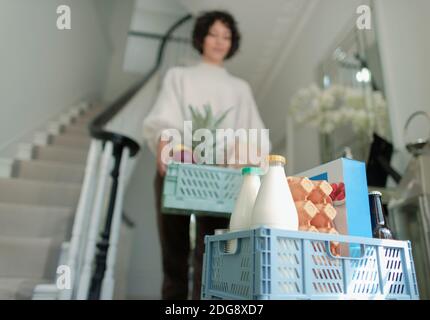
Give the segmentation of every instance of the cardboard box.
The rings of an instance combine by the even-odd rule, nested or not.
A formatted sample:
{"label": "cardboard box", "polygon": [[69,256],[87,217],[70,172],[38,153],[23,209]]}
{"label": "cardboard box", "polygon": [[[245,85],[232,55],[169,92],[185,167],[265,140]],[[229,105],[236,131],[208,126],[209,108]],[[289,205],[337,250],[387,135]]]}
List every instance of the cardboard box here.
{"label": "cardboard box", "polygon": [[370,210],[368,198],[368,190],[365,163],[345,158],[341,158],[306,171],[293,175],[296,176],[305,176],[313,180],[325,180],[331,184],[338,184],[343,183],[345,196],[343,200],[333,200],[333,204],[338,214],[333,221],[336,228],[340,234],[364,237],[372,237],[372,231],[370,215]]}

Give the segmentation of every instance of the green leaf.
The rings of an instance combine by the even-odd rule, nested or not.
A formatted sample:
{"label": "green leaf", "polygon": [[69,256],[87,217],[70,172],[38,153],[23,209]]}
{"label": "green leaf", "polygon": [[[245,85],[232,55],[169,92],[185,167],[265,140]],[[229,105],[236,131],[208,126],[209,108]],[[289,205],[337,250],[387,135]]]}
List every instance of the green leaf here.
{"label": "green leaf", "polygon": [[[231,110],[233,107],[230,108],[224,112],[218,117],[215,118],[210,104],[206,104],[201,108],[195,108],[190,105],[189,108],[192,116],[193,134],[196,130],[204,128],[210,130],[215,138],[216,136],[216,130],[220,124]],[[201,142],[192,141],[193,149]],[[214,139],[213,144],[213,148],[216,148],[216,139]]]}
{"label": "green leaf", "polygon": [[233,108],[234,107],[230,107],[229,109],[224,112],[214,124],[214,127],[217,128],[220,123],[224,120],[227,115]]}
{"label": "green leaf", "polygon": [[197,128],[197,129],[202,127],[204,119],[203,118],[203,117],[198,110],[194,108],[191,105],[189,106],[190,110],[192,116],[193,128]]}
{"label": "green leaf", "polygon": [[205,116],[204,127],[207,128],[211,128],[211,124],[213,116],[212,113],[212,107],[211,109],[210,105],[206,104],[205,106],[204,104]]}

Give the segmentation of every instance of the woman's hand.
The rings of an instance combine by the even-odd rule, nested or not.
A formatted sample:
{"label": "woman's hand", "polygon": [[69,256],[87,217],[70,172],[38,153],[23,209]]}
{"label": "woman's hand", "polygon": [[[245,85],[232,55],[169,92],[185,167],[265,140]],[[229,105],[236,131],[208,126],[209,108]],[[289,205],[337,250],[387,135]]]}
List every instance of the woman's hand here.
{"label": "woman's hand", "polygon": [[163,141],[160,139],[157,150],[157,169],[160,175],[163,177],[165,176],[167,167],[167,159],[162,159],[162,151],[164,147],[168,144],[168,141]]}

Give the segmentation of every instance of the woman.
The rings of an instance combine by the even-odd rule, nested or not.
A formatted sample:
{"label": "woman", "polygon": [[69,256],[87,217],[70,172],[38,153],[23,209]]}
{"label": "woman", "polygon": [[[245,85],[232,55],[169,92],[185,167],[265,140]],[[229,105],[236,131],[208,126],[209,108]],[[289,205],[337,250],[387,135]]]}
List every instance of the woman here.
{"label": "woman", "polygon": [[[249,85],[244,81],[228,73],[224,66],[224,61],[233,57],[239,48],[240,36],[235,20],[229,13],[221,11],[211,11],[203,14],[197,18],[193,32],[193,46],[202,55],[202,60],[198,65],[191,67],[176,67],[171,69],[166,73],[160,93],[152,110],[144,122],[143,132],[150,149],[155,153],[157,160],[157,175],[155,180],[156,200],[159,232],[162,252],[163,278],[162,299],[187,299],[188,289],[188,258],[190,249],[189,238],[189,216],[165,214],[161,213],[161,199],[163,180],[166,170],[166,162],[162,158],[162,150],[168,143],[160,139],[162,131],[166,129],[175,129],[182,132],[184,127],[184,121],[192,120],[189,107],[200,108],[207,104],[211,106],[213,114],[218,115],[226,113],[226,117],[222,121],[220,128],[245,129],[263,129],[264,125],[260,117]],[[196,247],[193,262],[194,272],[193,299],[199,299],[200,295],[202,260],[204,249],[204,235],[213,234],[215,229],[223,229],[228,227],[228,218],[196,217]]]}

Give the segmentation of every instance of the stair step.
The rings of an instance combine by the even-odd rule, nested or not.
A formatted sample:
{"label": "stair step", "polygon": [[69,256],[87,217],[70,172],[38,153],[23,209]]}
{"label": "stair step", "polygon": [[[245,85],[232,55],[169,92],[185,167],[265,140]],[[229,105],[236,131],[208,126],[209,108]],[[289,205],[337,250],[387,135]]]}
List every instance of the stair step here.
{"label": "stair step", "polygon": [[77,118],[73,124],[86,124],[88,125],[91,121],[97,117],[99,113],[94,113],[96,114],[90,114],[82,115],[81,117]]}
{"label": "stair step", "polygon": [[87,154],[88,150],[81,150],[68,147],[47,145],[49,146],[41,146],[35,147],[35,159],[41,160],[52,161],[57,161],[69,163],[82,164],[86,163]]}
{"label": "stair step", "polygon": [[[32,237],[36,238],[43,237],[55,237],[64,240],[70,238],[73,221],[74,211],[71,207],[63,207],[37,206],[6,203],[0,203],[0,233],[2,236],[27,237]],[[0,256],[1,259],[1,251]]]}
{"label": "stair step", "polygon": [[87,127],[87,129],[89,125],[91,121],[92,120],[86,119],[78,118],[80,119],[76,119],[71,125],[73,126],[80,127]]}
{"label": "stair step", "polygon": [[88,136],[90,136],[88,128],[88,126],[76,125],[71,124],[73,125],[68,125],[65,129],[65,133],[69,134],[70,133],[83,135]]}
{"label": "stair step", "polygon": [[100,106],[102,107],[97,107],[90,109],[82,115],[85,116],[95,116],[99,114],[105,110],[106,110],[106,107],[104,106]]}
{"label": "stair step", "polygon": [[0,278],[0,300],[28,300],[32,299],[34,289],[37,285],[42,284],[47,284],[52,283],[52,280],[44,279],[17,278]]}
{"label": "stair step", "polygon": [[17,177],[32,180],[36,180],[71,183],[81,183],[83,179],[85,171],[85,166],[76,164],[65,163],[53,161],[33,160],[17,160],[14,164],[13,177]]}
{"label": "stair step", "polygon": [[69,125],[77,128],[80,128],[88,130],[89,125],[89,121],[77,121],[72,123]]}
{"label": "stair step", "polygon": [[[89,125],[88,123],[75,123],[71,124],[66,128],[64,133],[66,134],[71,132],[76,133],[85,134],[89,137],[90,136]],[[72,128],[71,131],[68,131],[68,128]]]}
{"label": "stair step", "polygon": [[0,277],[14,277],[40,279],[54,279],[57,265],[61,249],[61,240],[53,238],[27,238],[0,236]]}
{"label": "stair step", "polygon": [[88,132],[71,131],[73,132],[67,131],[66,130],[60,134],[66,136],[81,139],[91,139],[91,137],[88,130]]}
{"label": "stair step", "polygon": [[85,149],[88,149],[90,144],[91,140],[88,136],[78,136],[71,134],[60,134],[62,135],[57,135],[52,137],[52,144],[55,145],[69,147],[73,147]]}
{"label": "stair step", "polygon": [[89,114],[84,114],[78,118],[76,122],[80,123],[84,123],[84,122],[88,123],[93,120],[102,113],[101,110],[100,112],[96,112]]}
{"label": "stair step", "polygon": [[0,178],[0,202],[48,206],[65,206],[75,208],[79,198],[81,186],[77,184],[56,183],[50,182],[9,178]]}

